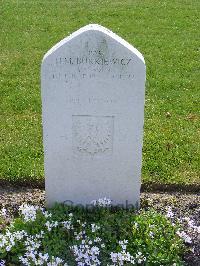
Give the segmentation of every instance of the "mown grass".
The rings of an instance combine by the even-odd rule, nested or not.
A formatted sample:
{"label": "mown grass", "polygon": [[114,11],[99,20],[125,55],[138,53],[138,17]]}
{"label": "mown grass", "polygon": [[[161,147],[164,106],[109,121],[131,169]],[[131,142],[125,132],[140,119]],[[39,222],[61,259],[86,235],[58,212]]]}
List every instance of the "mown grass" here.
{"label": "mown grass", "polygon": [[199,183],[200,170],[199,135],[199,52],[199,24],[200,2],[193,0],[160,1],[156,0],[131,0],[109,0],[97,1],[93,0],[59,1],[13,1],[1,1],[1,32],[0,69],[1,103],[0,111],[1,135],[0,178],[8,180],[30,180],[43,179],[43,160],[40,89],[40,66],[43,55],[57,42],[75,30],[89,23],[97,23],[109,28],[121,36],[143,53],[147,66],[147,71],[143,163],[142,175],[145,182],[192,184]]}

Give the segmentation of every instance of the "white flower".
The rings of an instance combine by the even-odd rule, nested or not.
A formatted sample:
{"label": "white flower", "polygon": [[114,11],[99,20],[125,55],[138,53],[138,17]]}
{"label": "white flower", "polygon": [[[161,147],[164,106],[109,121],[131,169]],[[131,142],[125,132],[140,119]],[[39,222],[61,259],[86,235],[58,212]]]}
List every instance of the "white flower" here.
{"label": "white flower", "polygon": [[28,234],[23,230],[21,231],[17,231],[12,233],[7,229],[4,235],[2,234],[0,234],[0,248],[5,248],[8,253],[12,248],[13,247],[15,246],[16,242],[16,240],[20,240]]}
{"label": "white flower", "polygon": [[133,256],[129,254],[131,253],[124,251],[120,252],[117,253],[111,252],[110,257],[111,255],[111,259],[115,266],[116,265],[124,265],[124,262],[128,262],[132,264],[135,264],[135,261]]}
{"label": "white flower", "polygon": [[142,254],[143,253],[139,252],[136,254],[136,258],[140,257]]}
{"label": "white flower", "polygon": [[53,222],[48,221],[45,223],[45,227],[46,226],[48,231],[49,231],[53,230],[51,229],[58,226],[58,222],[56,221],[51,221]]}
{"label": "white flower", "polygon": [[49,257],[48,253],[44,254],[44,255],[40,253],[39,252],[39,256],[43,261],[47,262],[49,258]]}
{"label": "white flower", "polygon": [[12,246],[13,245],[7,245],[6,247],[6,251],[9,252],[11,250]]}
{"label": "white flower", "polygon": [[[64,261],[58,257],[56,257],[56,258],[52,256],[51,262],[49,262],[48,261],[47,266],[56,266],[61,265],[59,264],[64,262]],[[64,265],[67,266],[66,262]]]}
{"label": "white flower", "polygon": [[62,223],[65,228],[69,230],[74,228],[73,227],[71,220],[67,221],[63,221]]}
{"label": "white flower", "polygon": [[80,265],[81,266],[87,265],[96,266],[100,265],[100,262],[98,258],[100,251],[98,247],[97,246],[93,246],[93,241],[86,236],[84,231],[84,235],[83,233],[83,232],[80,232],[78,235],[83,237],[84,236],[84,239],[82,239],[80,244],[74,245],[69,248],[73,251],[73,252],[78,266]]}
{"label": "white flower", "polygon": [[7,210],[4,208],[2,208],[0,212],[0,216],[4,217],[5,219],[7,216]]}
{"label": "white flower", "polygon": [[139,223],[135,222],[134,223],[135,228],[138,228],[138,224]]}
{"label": "white flower", "polygon": [[93,233],[100,229],[100,227],[95,224],[91,224],[91,228]]}
{"label": "white flower", "polygon": [[141,264],[146,261],[146,257],[140,252],[139,251],[136,255],[136,260],[138,264]]}
{"label": "white flower", "polygon": [[152,238],[154,238],[154,234],[151,230],[149,233],[149,236]]}
{"label": "white flower", "polygon": [[119,241],[119,245],[121,246],[122,250],[121,252],[115,253],[117,252],[112,252],[110,253],[111,259],[114,264],[113,266],[117,265],[119,266],[124,265],[124,263],[128,262],[128,265],[133,264],[134,266],[135,262],[135,259],[130,253],[126,251],[127,243],[128,245],[128,240],[122,240],[124,241]]}
{"label": "white flower", "polygon": [[5,266],[5,260],[0,260],[0,266]]}
{"label": "white flower", "polygon": [[169,218],[174,218],[174,213],[172,211],[171,207],[169,207],[168,206],[167,211],[166,217]]}
{"label": "white flower", "polygon": [[23,265],[30,266],[28,265],[32,265],[28,262],[28,259],[27,258],[23,258],[21,255],[19,258],[19,261],[23,263]]}
{"label": "white flower", "polygon": [[194,232],[195,233],[200,234],[200,226],[196,226],[194,220],[193,220],[188,217],[185,217],[182,219],[186,221],[189,228],[188,228],[190,232]]}
{"label": "white flower", "polygon": [[105,198],[101,198],[97,200],[92,200],[91,203],[92,205],[102,207],[110,207],[112,202],[109,198],[103,197]]}
{"label": "white flower", "polygon": [[21,213],[23,217],[25,222],[34,221],[35,221],[36,217],[36,213],[39,208],[38,206],[35,206],[27,204],[22,204],[19,208],[19,210]]}
{"label": "white flower", "polygon": [[179,231],[179,230],[175,233],[178,233],[176,234],[180,236],[178,237],[181,237],[184,241],[186,243],[190,243],[188,244],[192,243],[192,241],[191,237],[184,232],[185,231]]}
{"label": "white flower", "polygon": [[79,233],[75,232],[74,231],[75,239],[78,240],[83,239],[85,235],[85,231],[80,231]]}
{"label": "white flower", "polygon": [[52,216],[52,214],[47,211],[44,211],[43,214],[45,217],[46,218],[51,218]]}
{"label": "white flower", "polygon": [[97,237],[94,239],[94,242],[101,242],[103,240],[101,238]]}
{"label": "white flower", "polygon": [[119,241],[120,247],[121,245],[122,250],[126,250],[127,244],[128,244],[128,240],[122,240],[124,241]]}

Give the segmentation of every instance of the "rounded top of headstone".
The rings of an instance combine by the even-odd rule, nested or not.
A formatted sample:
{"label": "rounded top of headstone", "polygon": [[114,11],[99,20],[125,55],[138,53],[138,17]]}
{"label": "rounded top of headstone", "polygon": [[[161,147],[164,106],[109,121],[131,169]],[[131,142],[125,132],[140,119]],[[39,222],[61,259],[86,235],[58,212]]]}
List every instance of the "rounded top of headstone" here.
{"label": "rounded top of headstone", "polygon": [[142,54],[139,51],[126,41],[108,29],[100,25],[96,24],[89,24],[85,26],[74,32],[67,37],[62,40],[55,45],[44,55],[43,60],[43,61],[50,55],[62,46],[69,42],[75,38],[86,32],[91,31],[96,31],[101,32],[110,37],[125,47],[132,52],[145,64],[144,58]]}

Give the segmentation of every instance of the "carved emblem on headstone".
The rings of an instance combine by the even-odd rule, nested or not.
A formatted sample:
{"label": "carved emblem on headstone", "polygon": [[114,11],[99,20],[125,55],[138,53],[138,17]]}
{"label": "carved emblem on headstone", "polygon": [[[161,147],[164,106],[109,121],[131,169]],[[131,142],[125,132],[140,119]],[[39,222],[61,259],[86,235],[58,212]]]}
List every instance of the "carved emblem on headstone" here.
{"label": "carved emblem on headstone", "polygon": [[112,152],[113,132],[113,116],[89,116],[79,115],[77,116],[73,116],[73,148],[75,153],[83,153],[93,156],[96,154],[106,154]]}
{"label": "carved emblem on headstone", "polygon": [[88,205],[92,200],[106,196],[112,199],[114,205],[121,204],[132,204],[137,207],[140,198],[142,151],[142,145],[144,110],[145,82],[145,63],[142,54],[130,44],[109,30],[99,25],[92,24],[84,27],[73,33],[58,43],[47,52],[43,59],[41,73],[43,124],[45,163],[45,180],[47,205],[52,207],[55,202],[63,202],[67,199],[75,204]]}

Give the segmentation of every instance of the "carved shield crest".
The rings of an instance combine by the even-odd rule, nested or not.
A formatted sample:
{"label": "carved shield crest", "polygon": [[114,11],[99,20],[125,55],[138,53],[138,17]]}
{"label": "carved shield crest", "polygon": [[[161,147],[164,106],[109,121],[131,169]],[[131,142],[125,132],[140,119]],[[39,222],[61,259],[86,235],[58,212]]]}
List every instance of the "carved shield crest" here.
{"label": "carved shield crest", "polygon": [[73,148],[75,153],[79,153],[86,154],[93,156],[96,154],[106,154],[112,152],[113,132],[113,116],[73,116]]}

